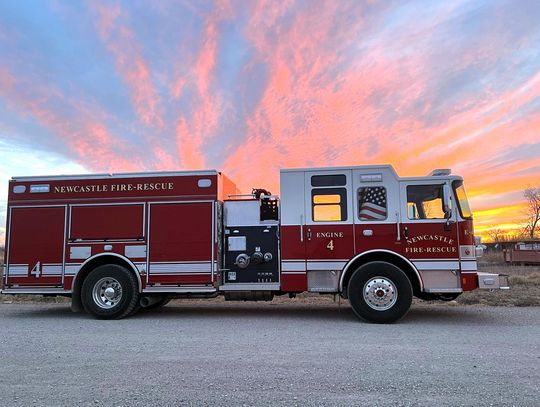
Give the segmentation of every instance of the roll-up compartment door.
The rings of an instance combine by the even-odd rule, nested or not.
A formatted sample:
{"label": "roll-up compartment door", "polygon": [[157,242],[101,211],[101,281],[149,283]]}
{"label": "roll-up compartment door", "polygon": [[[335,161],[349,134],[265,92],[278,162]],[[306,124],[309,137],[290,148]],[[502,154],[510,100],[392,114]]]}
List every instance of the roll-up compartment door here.
{"label": "roll-up compartment door", "polygon": [[66,210],[66,206],[57,206],[53,207],[16,207],[11,209],[9,229],[6,275],[6,282],[8,287],[22,287],[26,286],[41,287],[60,287],[62,283]]}
{"label": "roll-up compartment door", "polygon": [[213,271],[216,266],[212,263],[216,257],[214,251],[214,219],[213,202],[192,202],[188,203],[170,203],[150,204],[149,263],[149,285],[208,285],[213,284]]}

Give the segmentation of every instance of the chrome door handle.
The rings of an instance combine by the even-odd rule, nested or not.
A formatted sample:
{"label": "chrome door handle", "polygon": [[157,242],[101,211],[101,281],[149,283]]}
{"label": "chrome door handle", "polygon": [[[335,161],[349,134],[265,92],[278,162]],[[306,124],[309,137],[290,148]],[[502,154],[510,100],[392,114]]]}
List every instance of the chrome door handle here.
{"label": "chrome door handle", "polygon": [[303,236],[303,215],[300,215],[300,240],[302,243],[304,239]]}

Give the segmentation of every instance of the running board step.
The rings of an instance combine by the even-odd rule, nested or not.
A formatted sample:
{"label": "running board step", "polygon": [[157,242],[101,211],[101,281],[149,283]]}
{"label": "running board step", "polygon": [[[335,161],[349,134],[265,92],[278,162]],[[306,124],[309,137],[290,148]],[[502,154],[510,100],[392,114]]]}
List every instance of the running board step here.
{"label": "running board step", "polygon": [[146,287],[143,291],[143,293],[182,293],[182,294],[186,293],[199,294],[214,293],[218,290],[214,289],[216,288],[203,286],[204,287],[188,287],[166,286],[152,286]]}

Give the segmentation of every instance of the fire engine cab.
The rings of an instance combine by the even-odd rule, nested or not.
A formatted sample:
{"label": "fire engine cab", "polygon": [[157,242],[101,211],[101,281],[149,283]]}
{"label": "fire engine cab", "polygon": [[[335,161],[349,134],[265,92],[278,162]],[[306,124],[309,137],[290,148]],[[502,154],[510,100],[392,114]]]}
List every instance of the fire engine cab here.
{"label": "fire engine cab", "polygon": [[472,218],[462,179],[446,170],[436,170],[426,177],[400,178],[390,165],[332,168],[282,169],[280,175],[280,198],[263,189],[254,189],[250,195],[240,195],[234,183],[218,171],[107,174],[41,177],[13,177],[9,183],[5,254],[2,293],[71,296],[73,311],[84,310],[98,318],[109,319],[128,316],[142,307],[149,308],[163,305],[172,298],[209,298],[223,295],[226,300],[272,300],[275,295],[294,295],[304,292],[338,295],[349,300],[353,310],[362,319],[374,322],[393,322],[403,317],[409,310],[413,296],[427,300],[452,300],[465,291],[477,289],[507,289],[507,276],[478,272]]}

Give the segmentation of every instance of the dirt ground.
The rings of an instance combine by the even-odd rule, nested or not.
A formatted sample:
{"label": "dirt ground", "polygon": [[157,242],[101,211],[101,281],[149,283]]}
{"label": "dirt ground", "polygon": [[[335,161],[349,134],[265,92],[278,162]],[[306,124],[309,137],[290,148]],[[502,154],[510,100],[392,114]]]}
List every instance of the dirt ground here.
{"label": "dirt ground", "polygon": [[479,304],[497,306],[540,306],[540,266],[530,265],[511,265],[503,261],[502,253],[489,253],[480,259],[479,266],[480,271],[490,272],[509,275],[510,290],[499,290],[492,292],[484,290],[476,290],[471,292],[467,292],[458,297],[456,301],[460,305],[475,304]]}
{"label": "dirt ground", "polygon": [[[509,275],[511,289],[504,291],[500,290],[494,291],[478,290],[464,293],[449,304],[460,305],[519,306],[540,306],[540,266],[524,265],[510,265],[503,261],[502,253],[488,253],[479,261],[479,269],[483,271]],[[273,303],[309,304],[340,302],[339,296],[302,293],[293,300],[289,300],[288,296],[275,297]],[[8,303],[31,302],[47,302],[60,303],[69,302],[70,298],[17,295],[0,295],[0,302]],[[189,302],[223,302],[223,298],[219,297],[215,299],[192,300]],[[429,303],[415,298],[414,304],[424,304]],[[0,248],[0,267],[2,266],[3,252]],[[347,301],[342,299],[342,303]]]}

